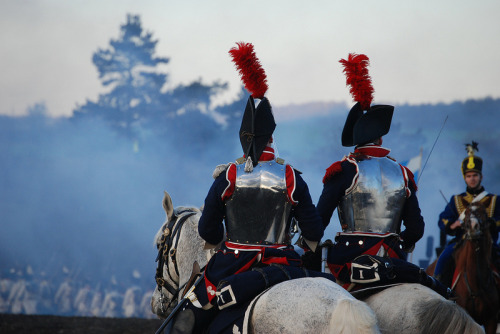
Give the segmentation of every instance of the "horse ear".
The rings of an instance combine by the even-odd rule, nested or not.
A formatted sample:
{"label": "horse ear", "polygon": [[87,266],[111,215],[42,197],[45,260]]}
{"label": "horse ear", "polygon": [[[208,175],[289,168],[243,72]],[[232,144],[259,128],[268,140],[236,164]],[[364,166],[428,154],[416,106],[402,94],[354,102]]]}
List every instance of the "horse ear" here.
{"label": "horse ear", "polygon": [[173,215],[173,205],[172,200],[169,194],[165,191],[164,190],[163,207],[167,215],[169,221],[170,221]]}

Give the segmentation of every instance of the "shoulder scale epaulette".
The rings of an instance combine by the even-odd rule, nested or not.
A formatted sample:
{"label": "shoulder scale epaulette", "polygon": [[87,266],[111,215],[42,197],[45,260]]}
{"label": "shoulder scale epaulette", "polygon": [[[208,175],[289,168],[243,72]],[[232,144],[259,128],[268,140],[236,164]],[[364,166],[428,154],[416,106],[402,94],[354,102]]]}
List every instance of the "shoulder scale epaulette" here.
{"label": "shoulder scale epaulette", "polygon": [[245,157],[241,157],[237,159],[236,160],[236,164],[241,164],[246,163],[246,159]]}
{"label": "shoulder scale epaulette", "polygon": [[213,172],[213,178],[215,179],[222,173],[226,171],[231,164],[232,163],[228,163],[226,164],[221,164],[217,166],[216,167]]}
{"label": "shoulder scale epaulette", "polygon": [[277,163],[281,165],[284,165],[285,161],[285,160],[281,158],[277,158],[275,159],[276,163]]}

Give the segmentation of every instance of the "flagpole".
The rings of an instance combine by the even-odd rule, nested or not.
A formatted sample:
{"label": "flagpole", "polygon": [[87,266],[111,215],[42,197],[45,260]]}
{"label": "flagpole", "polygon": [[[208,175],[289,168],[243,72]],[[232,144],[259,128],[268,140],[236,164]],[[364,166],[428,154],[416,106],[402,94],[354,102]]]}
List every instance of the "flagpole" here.
{"label": "flagpole", "polygon": [[[421,172],[423,156],[423,148],[421,145],[420,149],[419,158],[419,164],[418,169],[419,173],[417,181],[417,192],[418,190],[418,184],[420,180],[420,176]],[[410,263],[413,263],[413,252],[414,251],[410,252]]]}
{"label": "flagpole", "polygon": [[[420,150],[419,166],[419,173],[421,172],[423,156],[423,148],[421,145]],[[420,174],[417,181],[417,184],[420,179]]]}

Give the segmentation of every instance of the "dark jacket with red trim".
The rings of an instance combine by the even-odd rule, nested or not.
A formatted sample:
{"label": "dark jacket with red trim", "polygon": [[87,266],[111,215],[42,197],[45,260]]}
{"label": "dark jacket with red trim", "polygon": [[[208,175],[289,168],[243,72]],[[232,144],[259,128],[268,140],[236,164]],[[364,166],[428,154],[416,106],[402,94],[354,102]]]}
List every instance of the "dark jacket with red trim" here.
{"label": "dark jacket with red trim", "polygon": [[[275,263],[288,266],[298,266],[302,264],[299,254],[294,251],[293,245],[245,245],[229,242],[225,242],[220,249],[211,259],[207,265],[205,272],[205,283],[209,302],[213,300],[217,286],[221,280],[229,276],[247,271],[255,266],[263,266]],[[215,245],[221,242],[224,236],[225,201],[229,200],[234,190],[236,176],[234,164],[229,164],[226,170],[216,177],[207,195],[202,215],[199,222],[199,235],[210,244]],[[297,170],[293,169],[290,165],[286,165],[286,181],[288,193],[288,199],[293,205],[292,214],[297,220],[303,237],[311,241],[319,242],[323,235],[323,228],[321,220],[313,203],[306,183]],[[274,153],[268,148],[259,161],[268,161],[274,158]]]}
{"label": "dark jacket with red trim", "polygon": [[[418,200],[415,194],[417,188],[410,170],[401,165],[408,177],[407,183],[407,197],[402,212],[401,219],[405,228],[398,237],[388,237],[384,238],[341,234],[337,236],[335,245],[330,249],[327,261],[330,269],[335,277],[345,280],[340,273],[347,274],[351,261],[358,256],[364,254],[376,255],[381,247],[385,248],[390,257],[402,259],[406,259],[407,254],[404,250],[412,247],[423,235],[425,225],[420,210]],[[368,147],[358,148],[346,158],[331,165],[328,169],[323,180],[324,188],[317,204],[317,208],[323,222],[323,228],[327,227],[334,212],[347,190],[351,187],[358,172],[355,162],[358,159],[365,159],[371,156],[378,157],[388,157],[389,150],[373,145]]]}

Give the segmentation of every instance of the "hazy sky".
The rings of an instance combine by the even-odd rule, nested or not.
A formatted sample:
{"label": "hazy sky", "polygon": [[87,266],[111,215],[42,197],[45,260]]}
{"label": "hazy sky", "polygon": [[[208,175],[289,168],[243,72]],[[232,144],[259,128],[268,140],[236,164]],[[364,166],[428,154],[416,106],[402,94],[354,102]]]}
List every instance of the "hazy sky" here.
{"label": "hazy sky", "polygon": [[349,52],[364,53],[371,59],[370,72],[375,90],[375,103],[387,102],[396,103],[448,102],[470,98],[500,97],[500,19],[500,0],[422,0],[418,1],[400,0],[317,1],[267,0],[242,1],[228,0],[193,1],[143,0],[2,0],[0,7],[0,113],[14,115],[24,114],[27,107],[44,101],[52,115],[70,115],[75,106],[104,92],[90,57],[99,48],[108,48],[110,39],[119,37],[119,26],[125,23],[127,13],[140,15],[144,28],[158,40],[157,55],[172,59],[164,69],[170,76],[170,84],[188,83],[201,78],[207,83],[217,80],[228,81],[232,90],[221,99],[231,99],[241,83],[227,51],[239,41],[252,42],[266,72],[270,88],[267,95],[274,106],[313,101],[351,101],[338,59],[347,57]]}

